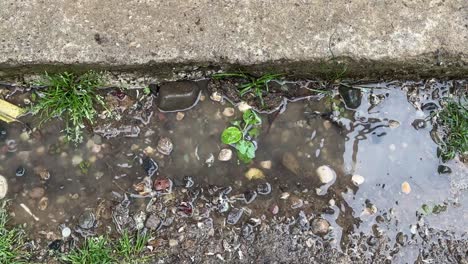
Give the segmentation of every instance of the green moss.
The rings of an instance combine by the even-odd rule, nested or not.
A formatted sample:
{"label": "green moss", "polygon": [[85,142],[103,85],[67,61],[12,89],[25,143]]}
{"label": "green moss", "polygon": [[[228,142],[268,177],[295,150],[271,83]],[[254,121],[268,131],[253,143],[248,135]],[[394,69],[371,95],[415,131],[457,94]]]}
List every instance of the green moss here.
{"label": "green moss", "polygon": [[437,114],[438,125],[443,129],[443,142],[440,146],[439,154],[443,161],[452,160],[457,154],[462,155],[468,155],[468,104],[465,97],[461,99],[457,101],[450,99],[443,101],[444,108]]}

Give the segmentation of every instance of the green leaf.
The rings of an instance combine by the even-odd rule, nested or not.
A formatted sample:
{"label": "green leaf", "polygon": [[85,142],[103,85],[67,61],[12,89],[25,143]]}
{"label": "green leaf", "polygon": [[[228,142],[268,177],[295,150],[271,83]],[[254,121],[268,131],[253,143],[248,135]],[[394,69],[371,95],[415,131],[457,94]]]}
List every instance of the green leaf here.
{"label": "green leaf", "polygon": [[236,145],[236,148],[241,155],[241,156],[245,157],[249,159],[253,159],[255,157],[255,153],[256,149],[254,144],[252,142],[244,140],[240,140]]}
{"label": "green leaf", "polygon": [[244,122],[248,125],[257,125],[261,123],[261,118],[252,110],[250,109],[245,112],[244,111],[243,118]]}
{"label": "green leaf", "polygon": [[432,209],[427,204],[423,204],[421,208],[422,208],[422,212],[426,215],[430,214],[432,211]]}
{"label": "green leaf", "polygon": [[236,127],[227,127],[223,132],[221,136],[221,141],[225,144],[232,144],[238,142],[242,139],[242,132]]}
{"label": "green leaf", "polygon": [[437,214],[438,214],[447,210],[447,206],[444,204],[438,204],[440,205],[435,205],[432,210],[432,213]]}

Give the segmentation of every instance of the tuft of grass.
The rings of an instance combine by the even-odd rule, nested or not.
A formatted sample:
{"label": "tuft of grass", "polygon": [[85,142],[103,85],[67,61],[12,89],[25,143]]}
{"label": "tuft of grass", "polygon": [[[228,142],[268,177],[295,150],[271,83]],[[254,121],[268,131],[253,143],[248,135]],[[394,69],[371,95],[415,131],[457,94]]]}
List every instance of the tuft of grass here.
{"label": "tuft of grass", "polygon": [[88,237],[81,248],[72,251],[66,255],[62,256],[62,260],[68,263],[75,264],[86,264],[99,263],[101,264],[118,263],[112,255],[112,250],[109,239],[103,236],[97,237]]}
{"label": "tuft of grass", "polygon": [[40,81],[34,84],[41,86],[47,86],[45,90],[40,92],[35,100],[36,102],[32,107],[30,112],[34,115],[40,115],[41,120],[39,126],[52,119],[59,117],[64,119],[66,125],[65,130],[68,142],[81,143],[83,139],[83,130],[86,124],[93,125],[97,112],[94,106],[99,105],[106,107],[103,98],[96,93],[96,89],[103,84],[102,76],[94,71],[90,71],[81,75],[66,72],[58,74],[54,74],[50,75],[46,73]]}
{"label": "tuft of grass", "polygon": [[120,259],[122,259],[124,263],[143,263],[147,262],[149,257],[142,257],[141,255],[144,250],[149,238],[149,234],[137,232],[135,236],[131,236],[128,232],[124,232],[117,242],[116,248],[116,252]]}
{"label": "tuft of grass", "polygon": [[437,115],[438,124],[442,129],[444,131],[443,142],[440,146],[440,156],[444,162],[453,159],[457,154],[464,155],[468,155],[468,104],[465,98],[461,98],[458,102],[451,99],[444,100],[444,107]]}
{"label": "tuft of grass", "polygon": [[212,76],[217,79],[230,78],[240,78],[246,81],[238,86],[240,96],[242,97],[247,94],[250,93],[260,100],[261,106],[264,107],[264,103],[263,96],[269,92],[268,83],[273,80],[277,79],[283,75],[281,74],[265,74],[259,77],[256,77],[252,75],[243,73],[219,73]]}
{"label": "tuft of grass", "polygon": [[28,256],[27,252],[23,251],[22,248],[24,244],[24,232],[20,229],[16,227],[11,228],[7,228],[6,225],[9,219],[7,209],[7,204],[5,200],[0,203],[0,263],[9,263],[14,264],[29,263],[24,259]]}

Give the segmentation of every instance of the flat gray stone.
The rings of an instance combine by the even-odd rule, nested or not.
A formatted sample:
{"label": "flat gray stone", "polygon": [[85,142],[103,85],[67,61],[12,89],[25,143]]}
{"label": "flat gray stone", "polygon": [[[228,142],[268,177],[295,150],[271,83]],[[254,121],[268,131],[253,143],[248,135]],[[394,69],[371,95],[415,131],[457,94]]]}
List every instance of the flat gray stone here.
{"label": "flat gray stone", "polygon": [[186,110],[194,106],[197,102],[199,98],[200,94],[200,88],[196,82],[190,81],[179,81],[173,82],[164,83],[160,86],[156,101],[157,107],[162,111],[166,112],[170,112],[181,111]]}

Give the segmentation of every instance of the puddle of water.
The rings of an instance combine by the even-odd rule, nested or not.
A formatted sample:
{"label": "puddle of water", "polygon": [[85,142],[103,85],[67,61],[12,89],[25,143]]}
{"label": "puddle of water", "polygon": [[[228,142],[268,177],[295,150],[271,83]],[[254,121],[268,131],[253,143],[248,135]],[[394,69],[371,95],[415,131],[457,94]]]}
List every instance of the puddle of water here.
{"label": "puddle of water", "polygon": [[[33,231],[57,231],[60,223],[76,223],[76,218],[87,208],[95,208],[100,199],[111,200],[111,191],[132,191],[132,185],[140,181],[146,175],[139,162],[143,150],[150,145],[154,150],[161,135],[170,138],[174,143],[174,150],[169,157],[151,154],[159,165],[159,175],[174,179],[176,185],[182,183],[184,176],[192,176],[197,184],[204,186],[212,185],[233,186],[236,194],[256,187],[258,182],[248,180],[243,176],[249,167],[260,167],[260,161],[271,160],[272,169],[265,169],[266,179],[273,187],[273,193],[267,197],[260,197],[247,207],[253,209],[255,215],[266,214],[272,204],[279,204],[281,214],[297,214],[298,209],[291,209],[290,202],[279,198],[282,192],[290,192],[306,201],[303,210],[319,214],[328,209],[324,216],[335,229],[333,235],[336,241],[342,240],[347,234],[360,231],[373,232],[376,223],[382,222],[379,218],[386,217],[392,219],[386,227],[392,238],[400,231],[410,235],[410,226],[417,221],[416,213],[422,205],[458,201],[457,206],[449,205],[448,211],[426,218],[439,228],[467,232],[468,215],[465,206],[467,197],[461,192],[455,194],[451,176],[437,174],[439,161],[436,155],[436,145],[430,138],[431,126],[417,130],[412,126],[413,120],[425,118],[429,114],[417,109],[408,101],[407,88],[418,83],[405,83],[401,85],[382,83],[373,85],[374,89],[364,89],[361,104],[356,110],[347,110],[337,125],[311,113],[329,108],[325,99],[289,103],[287,110],[276,118],[269,129],[265,116],[256,159],[252,165],[239,164],[236,159],[225,162],[218,161],[217,156],[221,148],[220,135],[229,122],[241,117],[238,111],[234,117],[225,117],[222,113],[227,104],[223,105],[206,99],[190,110],[185,112],[184,118],[178,122],[176,113],[155,113],[147,126],[141,126],[140,138],[102,138],[102,145],[96,146],[90,140],[93,135],[88,135],[84,144],[56,151],[60,135],[60,121],[49,124],[38,133],[32,134],[29,140],[21,139],[22,126],[18,124],[8,125],[9,138],[18,141],[18,150],[14,153],[2,153],[1,158],[0,173],[8,179],[10,187],[8,198],[13,200],[14,223],[26,224]],[[329,165],[337,174],[336,180],[326,191],[316,192],[321,187],[315,171],[321,165]],[[418,95],[422,103],[431,102],[434,89],[444,96],[452,84],[448,83],[440,83]],[[30,197],[31,190],[36,187],[44,188],[49,206],[43,211],[38,209],[38,199]],[[294,173],[283,163],[285,153],[290,153],[299,162],[299,170]],[[466,166],[452,161],[450,165],[453,171],[452,175],[467,175]],[[51,178],[44,182],[33,172],[41,166],[50,171]],[[41,221],[35,221],[19,206],[20,202],[26,204]],[[91,162],[88,171],[84,174],[79,166],[71,164],[81,160]],[[357,187],[350,181],[353,174],[364,176],[365,182]],[[374,107],[370,102],[370,94],[386,98]],[[15,177],[15,170],[22,165],[27,171],[25,176]],[[401,186],[406,180],[412,188],[409,194],[402,193]],[[216,162],[210,167],[204,162],[213,154]],[[377,210],[374,214],[366,213],[372,203]],[[329,206],[331,198],[335,201],[335,206]]]}

